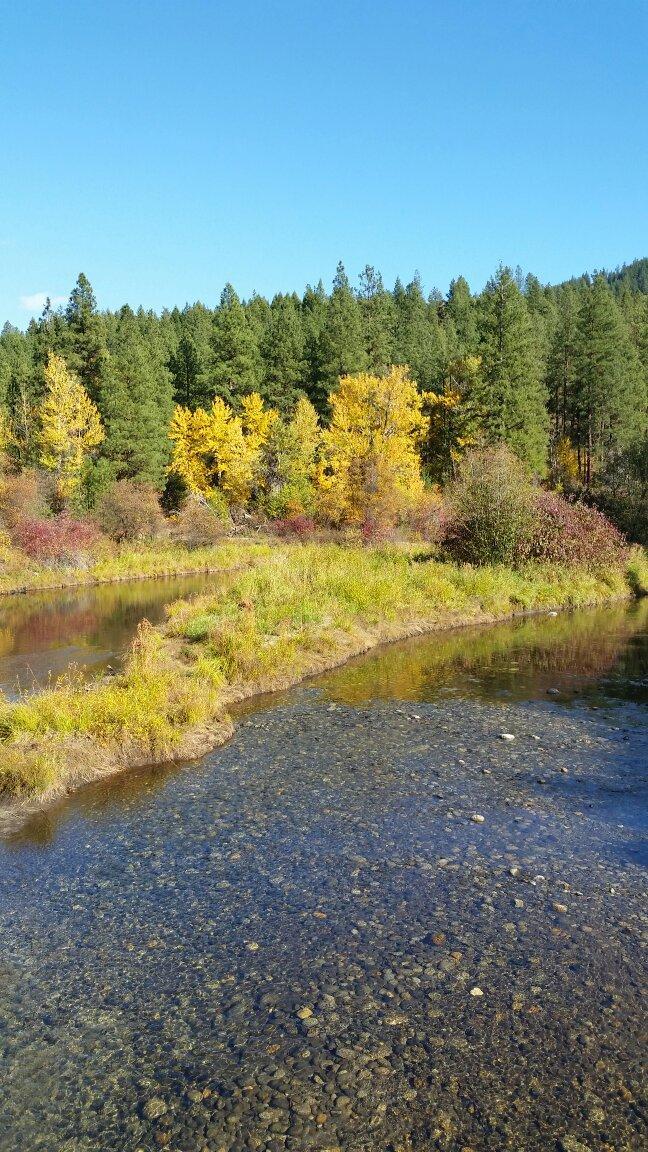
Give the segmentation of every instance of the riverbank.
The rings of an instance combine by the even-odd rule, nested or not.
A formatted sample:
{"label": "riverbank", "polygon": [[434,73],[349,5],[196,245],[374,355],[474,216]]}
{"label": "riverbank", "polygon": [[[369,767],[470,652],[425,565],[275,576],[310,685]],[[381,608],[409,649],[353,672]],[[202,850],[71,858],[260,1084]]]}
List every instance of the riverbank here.
{"label": "riverbank", "polygon": [[[230,737],[233,726],[226,709],[239,699],[293,685],[308,676],[329,669],[384,642],[432,630],[503,620],[517,615],[602,604],[648,590],[646,558],[636,553],[629,567],[593,572],[572,568],[530,566],[522,570],[464,567],[432,560],[426,554],[393,546],[370,549],[332,544],[297,545],[254,546],[255,565],[233,573],[210,593],[171,605],[166,625],[155,629],[143,622],[121,674],[89,685],[68,676],[46,692],[0,703],[0,788],[5,795],[26,804],[43,803],[93,778],[138,765],[196,758]],[[232,569],[250,559],[248,543],[225,545]]]}
{"label": "riverbank", "polygon": [[56,589],[93,586],[100,584],[206,573],[215,573],[237,567],[249,562],[251,558],[269,552],[268,542],[257,542],[251,539],[225,539],[216,545],[192,548],[175,543],[130,544],[116,545],[102,551],[84,566],[62,566],[33,561],[14,548],[6,547],[0,554],[0,596]]}

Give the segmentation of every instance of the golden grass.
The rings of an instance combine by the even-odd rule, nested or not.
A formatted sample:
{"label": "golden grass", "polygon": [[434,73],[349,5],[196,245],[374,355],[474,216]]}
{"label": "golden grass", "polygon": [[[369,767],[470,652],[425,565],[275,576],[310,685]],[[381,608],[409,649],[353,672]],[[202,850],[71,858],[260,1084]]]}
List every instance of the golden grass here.
{"label": "golden grass", "polygon": [[[160,630],[143,623],[121,674],[111,679],[89,684],[67,677],[51,689],[11,702],[0,699],[0,741],[4,744],[0,773],[0,791],[16,795],[54,794],[87,775],[79,761],[101,764],[101,772],[135,763],[153,762],[203,751],[232,730],[225,709],[232,701],[257,692],[282,687],[337,664],[384,641],[436,628],[502,619],[524,612],[602,604],[631,594],[645,577],[645,558],[634,557],[632,573],[617,569],[594,573],[581,570],[532,566],[520,571],[498,568],[474,568],[435,561],[410,546],[390,545],[374,549],[334,544],[295,545],[274,543],[254,548],[255,564],[233,574],[210,593],[170,605],[167,622]],[[218,546],[232,567],[250,560],[250,547],[244,543]],[[196,732],[209,733],[196,743]]]}
{"label": "golden grass", "polygon": [[101,547],[97,555],[84,566],[50,565],[31,560],[23,554],[0,540],[0,594],[90,585],[106,582],[114,582],[228,569],[248,562],[268,550],[268,546],[251,541],[227,539],[213,546],[190,549],[176,543],[128,544]]}

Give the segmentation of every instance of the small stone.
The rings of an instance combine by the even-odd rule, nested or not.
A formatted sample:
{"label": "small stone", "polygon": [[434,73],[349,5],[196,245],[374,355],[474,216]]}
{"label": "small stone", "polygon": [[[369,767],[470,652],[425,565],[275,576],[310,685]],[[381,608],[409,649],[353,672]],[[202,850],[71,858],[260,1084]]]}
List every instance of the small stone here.
{"label": "small stone", "polygon": [[515,740],[515,735],[511,733],[506,732],[502,732],[500,735],[500,739],[507,741],[511,741]]}
{"label": "small stone", "polygon": [[297,1011],[297,1017],[301,1020],[305,1020],[310,1018],[314,1015],[312,1009],[307,1006],[304,1006]]}
{"label": "small stone", "polygon": [[515,877],[519,874],[520,870],[518,866],[512,866],[509,870],[509,874],[513,877]]}
{"label": "small stone", "polygon": [[149,1120],[155,1120],[164,1115],[168,1110],[167,1104],[160,1097],[153,1097],[143,1106],[143,1117]]}
{"label": "small stone", "polygon": [[564,904],[557,902],[553,902],[553,909],[558,913],[562,914],[567,913],[568,907]]}
{"label": "small stone", "polygon": [[255,942],[252,942],[247,945],[248,950],[252,952],[255,952],[259,950],[259,944]]}
{"label": "small stone", "polygon": [[480,814],[476,813],[471,816],[471,821],[479,824],[484,823],[485,817]]}
{"label": "small stone", "polygon": [[470,995],[475,998],[483,997],[484,993],[483,993],[482,989],[475,985],[470,991]]}

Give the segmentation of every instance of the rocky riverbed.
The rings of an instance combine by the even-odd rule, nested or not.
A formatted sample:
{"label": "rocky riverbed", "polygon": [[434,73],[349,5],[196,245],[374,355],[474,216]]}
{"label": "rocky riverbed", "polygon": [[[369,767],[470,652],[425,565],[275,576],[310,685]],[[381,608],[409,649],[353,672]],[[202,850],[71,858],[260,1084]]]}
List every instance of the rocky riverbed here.
{"label": "rocky riverbed", "polygon": [[[611,703],[603,688],[566,697],[565,681],[543,661],[541,690],[510,695],[506,682],[483,694],[479,666],[437,674],[437,692],[379,693],[379,667],[371,664],[371,689],[358,692],[361,664],[241,717],[235,739],[197,766],[138,774],[91,787],[15,834],[3,848],[0,911],[0,1148],[10,1150],[225,1152],[312,1150],[381,1152],[385,1150],[637,1152],[647,1141],[642,1098],[645,971],[640,948],[646,926],[642,834],[645,827],[648,732],[640,700]],[[380,655],[387,685],[400,655]],[[632,676],[641,696],[646,676],[634,664]]]}

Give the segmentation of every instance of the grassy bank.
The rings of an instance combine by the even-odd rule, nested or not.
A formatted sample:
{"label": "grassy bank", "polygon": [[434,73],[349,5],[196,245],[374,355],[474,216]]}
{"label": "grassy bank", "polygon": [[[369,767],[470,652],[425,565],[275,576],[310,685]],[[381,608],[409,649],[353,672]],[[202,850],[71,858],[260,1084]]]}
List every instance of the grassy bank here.
{"label": "grassy bank", "polygon": [[[248,695],[289,685],[386,641],[432,629],[503,619],[520,613],[599,604],[648,590],[648,565],[637,553],[628,569],[615,568],[595,573],[573,568],[531,566],[521,571],[498,568],[472,568],[437,562],[411,549],[389,546],[373,549],[327,544],[305,545],[274,544],[254,549],[255,565],[230,574],[212,593],[171,605],[165,626],[156,630],[143,623],[121,675],[89,686],[68,677],[52,689],[16,702],[0,701],[0,790],[12,796],[52,796],[93,777],[128,766],[199,755],[231,734],[227,705]],[[250,546],[230,542],[217,550],[234,567],[250,558]]]}
{"label": "grassy bank", "polygon": [[0,595],[67,587],[85,586],[94,584],[188,574],[193,572],[218,571],[245,564],[253,556],[263,555],[268,550],[267,546],[250,541],[225,540],[209,547],[189,548],[176,543],[127,544],[105,548],[84,567],[47,564],[31,560],[16,549],[6,545],[0,553]]}

